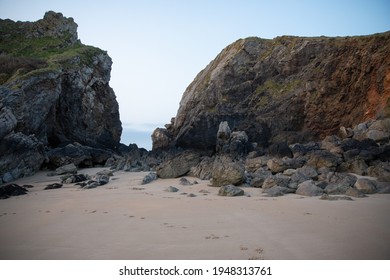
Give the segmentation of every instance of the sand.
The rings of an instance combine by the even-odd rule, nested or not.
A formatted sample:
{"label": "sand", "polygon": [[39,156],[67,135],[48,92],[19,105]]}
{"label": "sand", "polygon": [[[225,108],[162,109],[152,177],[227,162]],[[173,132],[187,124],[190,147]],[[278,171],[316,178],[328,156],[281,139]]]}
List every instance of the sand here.
{"label": "sand", "polygon": [[[49,177],[43,171],[31,177],[18,180],[17,184],[32,184],[29,194],[0,201],[0,259],[76,259],[130,259],[181,259],[185,260],[236,259],[303,259],[390,259],[390,194],[377,194],[351,201],[325,201],[315,197],[304,197],[292,194],[274,198],[264,196],[260,189],[244,188],[246,196],[241,197],[222,197],[217,195],[218,189],[208,185],[209,181],[186,177],[192,183],[195,179],[199,184],[181,186],[178,179],[159,179],[147,185],[140,185],[147,172],[116,172],[109,184],[93,189],[83,190],[73,184],[67,185],[60,189],[42,190],[48,183],[59,182],[59,177]],[[94,174],[101,169],[82,169],[80,173]],[[173,193],[164,191],[168,186],[176,186],[180,191]]]}

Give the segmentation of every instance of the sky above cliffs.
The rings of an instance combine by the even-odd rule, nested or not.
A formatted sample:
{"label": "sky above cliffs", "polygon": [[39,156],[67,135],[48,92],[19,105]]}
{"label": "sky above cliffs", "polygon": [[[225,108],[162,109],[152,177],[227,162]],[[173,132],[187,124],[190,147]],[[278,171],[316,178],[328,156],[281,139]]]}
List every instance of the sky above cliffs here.
{"label": "sky above cliffs", "polygon": [[314,1],[302,0],[298,1],[240,0],[201,0],[131,1],[69,0],[65,1],[35,0],[0,0],[0,18],[25,21],[35,21],[42,18],[45,12],[51,10],[62,13],[67,17],[73,17],[78,26],[78,36],[84,44],[92,45],[108,51],[114,62],[110,82],[117,96],[124,130],[121,141],[126,144],[137,143],[139,147],[151,148],[150,134],[157,127],[163,127],[176,114],[182,94],[195,77],[224,47],[240,38],[252,36],[268,38],[285,35],[308,36],[347,36],[371,34],[390,30],[390,0],[338,0]]}

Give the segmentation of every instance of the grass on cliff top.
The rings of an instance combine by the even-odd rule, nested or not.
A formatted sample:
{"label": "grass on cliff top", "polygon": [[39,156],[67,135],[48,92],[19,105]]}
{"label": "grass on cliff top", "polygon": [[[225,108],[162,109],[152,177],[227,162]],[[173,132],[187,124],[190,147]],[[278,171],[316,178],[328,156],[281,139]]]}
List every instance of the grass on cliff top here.
{"label": "grass on cliff top", "polygon": [[0,34],[0,85],[5,83],[18,77],[28,76],[38,74],[44,71],[52,71],[58,69],[71,69],[76,67],[81,64],[90,65],[93,61],[93,56],[103,52],[99,49],[91,46],[86,46],[79,42],[72,44],[69,43],[70,33],[60,38],[49,37],[35,38],[28,38],[16,32],[14,33],[10,32],[6,34]]}

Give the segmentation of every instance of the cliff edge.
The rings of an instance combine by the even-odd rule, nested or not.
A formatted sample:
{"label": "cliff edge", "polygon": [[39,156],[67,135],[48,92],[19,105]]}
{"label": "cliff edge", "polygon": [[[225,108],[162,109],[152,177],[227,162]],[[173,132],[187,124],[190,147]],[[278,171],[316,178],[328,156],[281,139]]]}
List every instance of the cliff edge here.
{"label": "cliff edge", "polygon": [[8,19],[0,21],[0,177],[5,181],[32,174],[47,160],[47,151],[73,143],[100,149],[113,150],[118,147],[122,130],[116,96],[109,84],[112,61],[105,51],[81,43],[77,35],[77,25],[72,18],[66,18],[62,14],[50,11],[45,14],[44,18],[35,22],[15,22]]}
{"label": "cliff edge", "polygon": [[380,34],[354,37],[315,37],[311,38],[287,36],[280,37],[270,40],[253,37],[239,40],[226,47],[206,68],[199,73],[183,94],[176,117],[164,128],[156,129],[152,136],[154,149],[166,149],[174,146],[186,149],[216,150],[218,126],[221,122],[227,121],[232,131],[246,131],[250,142],[262,147],[281,142],[294,143],[322,139],[328,135],[336,134],[341,126],[351,127],[368,120],[390,117],[390,32]]}

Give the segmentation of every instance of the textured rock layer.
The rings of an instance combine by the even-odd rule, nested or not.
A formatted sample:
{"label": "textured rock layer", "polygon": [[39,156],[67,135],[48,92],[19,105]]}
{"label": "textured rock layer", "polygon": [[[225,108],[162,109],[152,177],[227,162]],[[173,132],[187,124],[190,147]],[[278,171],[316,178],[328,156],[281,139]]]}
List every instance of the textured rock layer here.
{"label": "textured rock layer", "polygon": [[325,37],[308,38],[284,36],[269,40],[254,38],[240,39],[227,47],[204,69],[197,76],[184,92],[177,115],[172,124],[168,126],[167,133],[161,133],[165,140],[172,139],[171,143],[184,148],[215,149],[216,137],[219,125],[223,121],[227,121],[232,131],[246,131],[249,141],[264,145],[286,141],[290,144],[320,138],[338,132],[340,126],[351,127],[366,120],[390,116],[390,32],[370,36],[329,38]]}
{"label": "textured rock layer", "polygon": [[[61,13],[47,12],[43,19],[33,22],[14,22],[10,20],[0,20],[0,138],[2,153],[0,159],[0,177],[8,172],[21,176],[29,174],[40,167],[44,160],[43,145],[52,148],[76,142],[82,145],[105,149],[116,149],[119,145],[122,128],[119,116],[118,104],[114,93],[109,84],[112,61],[105,51],[81,44],[77,37],[77,25],[72,18],[66,18]],[[18,154],[12,153],[7,153],[8,142],[28,143],[22,148],[19,143]],[[31,167],[30,160],[24,160],[25,153],[30,156],[36,150],[36,160]],[[20,166],[22,161],[26,162],[25,166]]]}

